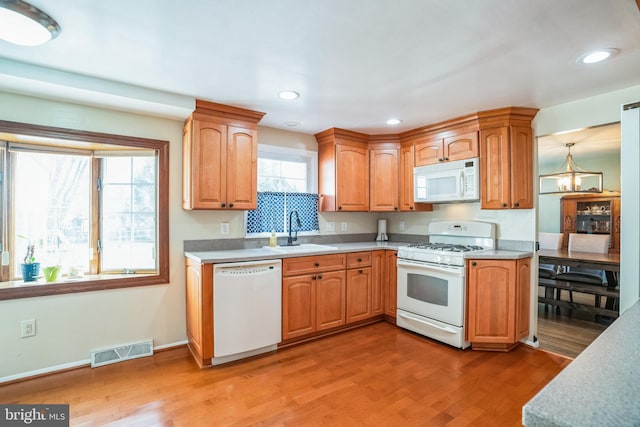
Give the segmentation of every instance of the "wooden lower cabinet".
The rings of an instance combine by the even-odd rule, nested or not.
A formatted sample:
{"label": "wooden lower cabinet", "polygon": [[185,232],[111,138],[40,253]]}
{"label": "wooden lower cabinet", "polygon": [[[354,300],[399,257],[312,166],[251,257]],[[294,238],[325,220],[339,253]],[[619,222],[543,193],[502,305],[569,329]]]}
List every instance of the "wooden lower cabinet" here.
{"label": "wooden lower cabinet", "polygon": [[475,350],[508,351],[529,334],[530,278],[530,258],[514,260],[494,259],[471,259],[467,261],[468,280],[467,285],[467,339]]}
{"label": "wooden lower cabinet", "polygon": [[316,280],[316,320],[317,330],[319,331],[336,327],[341,326],[345,324],[345,291],[346,287],[344,270],[319,274]]}
{"label": "wooden lower cabinet", "polygon": [[384,281],[384,314],[392,319],[396,319],[397,297],[397,251],[386,250],[384,255],[385,259],[384,264],[385,264]]}
{"label": "wooden lower cabinet", "polygon": [[385,251],[379,250],[330,255],[297,257],[283,260],[282,303],[282,338],[284,343],[318,335],[325,331],[332,332],[348,325],[366,321],[383,315],[383,301],[382,284],[385,277],[380,269],[383,265]]}
{"label": "wooden lower cabinet", "polygon": [[211,359],[213,355],[213,264],[201,264],[186,257],[185,266],[186,275],[185,279],[186,309],[186,325],[189,350],[200,367],[211,365]]}
{"label": "wooden lower cabinet", "polygon": [[367,319],[371,316],[372,307],[371,306],[371,290],[372,280],[371,267],[365,267],[363,268],[347,270],[346,274],[347,282],[347,291],[346,320],[348,324]]}

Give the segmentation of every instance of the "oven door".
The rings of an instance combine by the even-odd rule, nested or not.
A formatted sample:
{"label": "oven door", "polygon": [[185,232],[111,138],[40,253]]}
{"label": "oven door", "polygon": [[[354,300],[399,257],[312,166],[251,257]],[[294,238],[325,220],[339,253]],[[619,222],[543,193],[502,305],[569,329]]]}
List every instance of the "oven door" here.
{"label": "oven door", "polygon": [[397,298],[397,308],[422,316],[440,321],[458,327],[462,327],[464,323],[465,303],[465,282],[464,267],[460,267],[437,265],[414,261],[398,259]]}

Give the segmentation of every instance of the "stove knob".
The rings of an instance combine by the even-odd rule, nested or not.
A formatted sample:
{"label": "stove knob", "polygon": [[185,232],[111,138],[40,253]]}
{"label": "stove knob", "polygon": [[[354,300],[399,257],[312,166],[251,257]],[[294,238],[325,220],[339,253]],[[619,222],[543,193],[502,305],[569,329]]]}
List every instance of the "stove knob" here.
{"label": "stove knob", "polygon": [[439,255],[438,254],[435,258],[435,262],[437,263],[441,263],[442,261],[442,257]]}
{"label": "stove knob", "polygon": [[444,261],[445,264],[450,265],[452,262],[452,260],[450,256],[447,256]]}

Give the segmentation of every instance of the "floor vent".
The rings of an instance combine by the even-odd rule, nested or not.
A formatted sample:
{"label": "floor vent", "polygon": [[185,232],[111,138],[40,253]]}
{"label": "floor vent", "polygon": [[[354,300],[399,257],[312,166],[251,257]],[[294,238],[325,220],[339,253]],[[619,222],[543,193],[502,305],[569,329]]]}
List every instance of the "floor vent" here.
{"label": "floor vent", "polygon": [[153,342],[151,341],[146,341],[97,351],[91,353],[91,365],[93,368],[109,364],[132,359],[142,357],[153,355]]}

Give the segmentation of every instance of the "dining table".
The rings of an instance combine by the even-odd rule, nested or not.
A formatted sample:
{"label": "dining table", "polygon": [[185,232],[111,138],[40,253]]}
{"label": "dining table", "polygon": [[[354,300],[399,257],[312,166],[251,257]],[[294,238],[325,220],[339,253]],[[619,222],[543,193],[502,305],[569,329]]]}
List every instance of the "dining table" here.
{"label": "dining table", "polygon": [[[570,251],[566,249],[554,250],[542,249],[537,252],[540,264],[550,264],[575,268],[598,270],[604,270],[607,280],[607,289],[615,292],[618,288],[618,282],[620,267],[620,253],[606,253],[584,252]],[[604,309],[611,310],[616,310],[615,300],[611,298],[607,298]]]}

